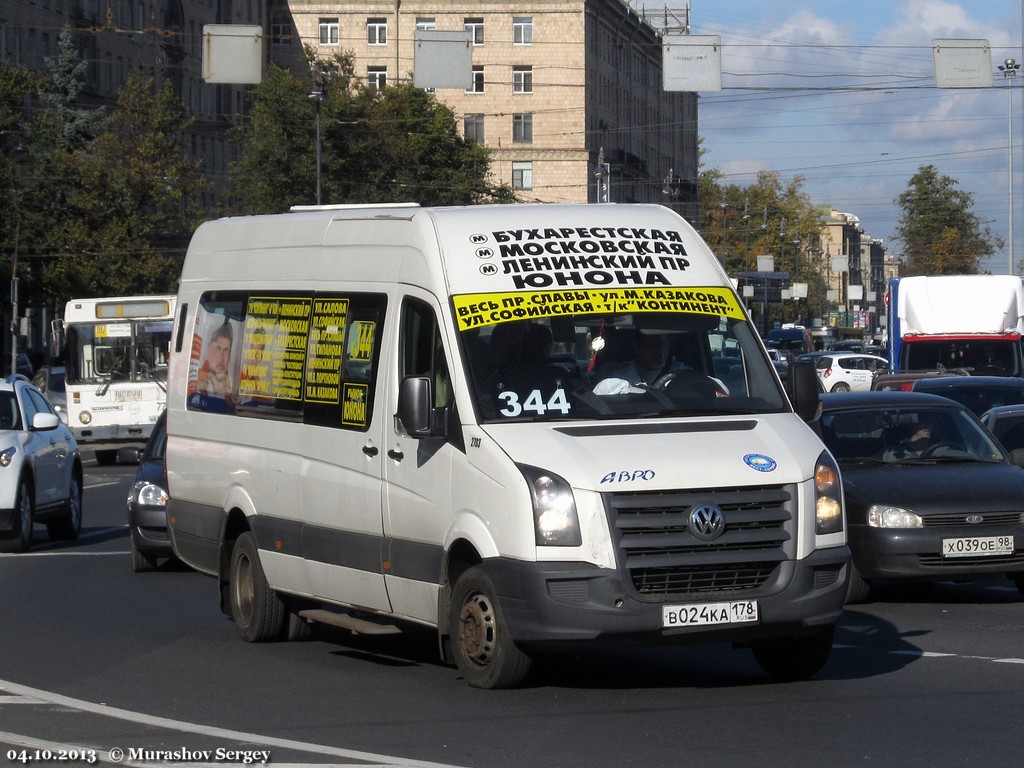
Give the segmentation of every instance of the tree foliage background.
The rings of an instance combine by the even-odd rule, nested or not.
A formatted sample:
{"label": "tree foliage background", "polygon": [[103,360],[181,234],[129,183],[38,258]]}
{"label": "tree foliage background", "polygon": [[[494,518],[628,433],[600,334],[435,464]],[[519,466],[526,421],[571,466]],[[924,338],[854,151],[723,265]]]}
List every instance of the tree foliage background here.
{"label": "tree foliage background", "polygon": [[201,218],[199,191],[204,187],[197,162],[187,157],[182,139],[189,122],[180,101],[167,88],[157,90],[152,80],[131,76],[125,83],[112,110],[80,105],[85,66],[78,56],[66,29],[42,76],[8,64],[0,66],[0,135],[4,150],[0,168],[0,189],[5,215],[0,226],[4,258],[0,268],[19,278],[22,307],[33,302],[58,309],[71,297],[175,291],[187,238]]}
{"label": "tree foliage background", "polygon": [[285,212],[291,205],[316,203],[316,125],[318,108],[321,130],[321,201],[325,204],[354,203],[416,202],[422,205],[474,204],[515,201],[511,189],[489,183],[489,152],[484,146],[461,138],[455,113],[431,93],[404,83],[376,89],[354,75],[351,55],[341,55],[316,65],[310,56],[309,70],[298,73],[271,65],[262,83],[253,89],[250,121],[239,133],[243,159],[232,168],[232,187],[237,210],[253,213]]}
{"label": "tree foliage background", "polygon": [[895,201],[901,210],[895,237],[902,242],[905,275],[922,275],[973,274],[979,272],[982,261],[1004,246],[1003,241],[971,211],[974,201],[973,194],[957,188],[957,180],[941,174],[934,165],[921,166],[909,182],[908,187]]}

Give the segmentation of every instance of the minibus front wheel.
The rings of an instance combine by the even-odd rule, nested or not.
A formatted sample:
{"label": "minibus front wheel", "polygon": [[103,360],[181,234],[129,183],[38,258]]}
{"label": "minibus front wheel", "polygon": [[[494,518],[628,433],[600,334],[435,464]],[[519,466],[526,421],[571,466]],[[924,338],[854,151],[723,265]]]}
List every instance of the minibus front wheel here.
{"label": "minibus front wheel", "polygon": [[473,566],[460,575],[454,586],[450,603],[450,636],[453,656],[457,666],[470,686],[489,689],[514,687],[524,679],[533,664],[531,658],[515,645],[507,628],[493,583],[482,567]]}
{"label": "minibus front wheel", "polygon": [[269,586],[260,562],[254,537],[251,532],[245,532],[238,537],[232,550],[229,578],[230,612],[239,633],[246,642],[263,642],[280,640],[285,631],[288,612],[282,600]]}

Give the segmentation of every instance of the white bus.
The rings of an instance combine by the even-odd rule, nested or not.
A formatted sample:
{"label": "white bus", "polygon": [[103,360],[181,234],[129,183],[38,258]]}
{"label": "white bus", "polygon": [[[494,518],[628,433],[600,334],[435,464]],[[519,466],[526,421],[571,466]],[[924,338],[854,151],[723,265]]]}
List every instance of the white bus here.
{"label": "white bus", "polygon": [[68,422],[81,448],[94,450],[98,464],[114,464],[119,446],[145,443],[166,402],[167,363],[175,303],[175,295],[72,299],[65,306],[63,328]]}

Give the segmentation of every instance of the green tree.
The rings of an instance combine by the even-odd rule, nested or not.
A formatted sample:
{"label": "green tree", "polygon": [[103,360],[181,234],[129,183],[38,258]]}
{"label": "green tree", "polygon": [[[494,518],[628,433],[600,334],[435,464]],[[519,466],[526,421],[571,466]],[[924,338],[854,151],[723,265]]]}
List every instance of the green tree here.
{"label": "green tree", "polygon": [[905,275],[973,274],[979,272],[981,261],[1003,247],[1003,241],[971,211],[975,197],[970,193],[956,188],[957,180],[939,173],[934,165],[920,166],[907,188],[895,201],[901,210],[894,237],[903,243]]}
{"label": "green tree", "polygon": [[[310,204],[315,202],[316,166],[315,134],[316,102],[310,97],[312,81],[295,77],[287,70],[271,64],[260,84],[252,90],[248,124],[236,132],[242,146],[242,157],[230,170],[234,206],[240,213],[273,213],[286,211],[293,204]],[[322,103],[330,103],[332,96],[328,90]]]}
{"label": "green tree", "polygon": [[184,155],[182,136],[190,121],[168,84],[155,94],[153,80],[131,75],[122,88],[107,129],[88,150],[76,150],[66,191],[64,218],[52,221],[54,258],[46,269],[44,286],[50,296],[115,295],[174,291],[188,237],[201,218],[199,196],[203,183],[197,162]]}
{"label": "green tree", "polygon": [[[460,137],[454,113],[431,94],[407,84],[378,89],[369,87],[353,74],[351,55],[345,54],[328,61],[312,62],[310,72],[302,76],[272,66],[261,84],[253,90],[250,123],[241,130],[242,158],[232,169],[232,188],[240,213],[278,213],[296,204],[313,204],[316,200],[316,116],[320,108],[322,203],[415,202],[426,205],[461,204],[515,201],[510,188],[489,184],[489,153],[485,147]],[[313,92],[322,92],[322,100],[309,97]]]}

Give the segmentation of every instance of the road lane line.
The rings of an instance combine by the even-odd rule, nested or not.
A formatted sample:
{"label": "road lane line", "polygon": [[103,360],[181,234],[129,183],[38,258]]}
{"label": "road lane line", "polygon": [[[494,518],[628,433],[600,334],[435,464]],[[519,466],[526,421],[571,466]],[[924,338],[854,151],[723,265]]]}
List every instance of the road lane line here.
{"label": "road lane line", "polygon": [[[374,763],[383,768],[461,768],[455,765],[413,760],[298,741],[233,730],[159,717],[73,698],[52,692],[23,685],[0,679],[0,690],[23,696],[31,696],[49,703],[111,718],[149,726],[219,738],[301,751],[309,753]],[[0,742],[8,735],[0,732]]]}

